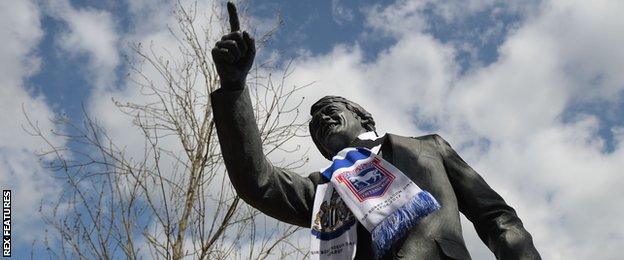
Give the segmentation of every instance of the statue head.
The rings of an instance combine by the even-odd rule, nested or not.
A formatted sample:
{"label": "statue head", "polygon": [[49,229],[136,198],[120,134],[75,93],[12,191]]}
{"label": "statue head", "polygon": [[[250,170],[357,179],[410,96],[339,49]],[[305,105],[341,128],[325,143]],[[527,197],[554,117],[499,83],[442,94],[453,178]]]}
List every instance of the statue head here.
{"label": "statue head", "polygon": [[342,97],[336,96],[325,96],[312,105],[310,112],[312,119],[309,124],[310,133],[315,144],[321,153],[325,158],[330,159],[341,150],[345,148],[356,138],[361,134],[370,131],[375,131],[375,123],[370,113],[357,104]]}

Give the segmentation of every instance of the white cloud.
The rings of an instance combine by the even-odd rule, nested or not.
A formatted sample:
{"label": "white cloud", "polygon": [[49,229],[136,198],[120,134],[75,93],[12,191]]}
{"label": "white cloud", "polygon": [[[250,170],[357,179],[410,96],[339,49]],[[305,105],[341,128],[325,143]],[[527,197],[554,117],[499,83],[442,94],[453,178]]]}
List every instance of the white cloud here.
{"label": "white cloud", "polygon": [[338,24],[341,25],[347,22],[351,22],[354,18],[353,11],[338,0],[332,0],[331,4],[332,16],[333,20]]}
{"label": "white cloud", "polygon": [[624,25],[624,21],[621,17],[621,12],[624,8],[624,1],[601,1],[588,5],[582,1],[554,1],[549,4],[545,4],[543,13],[536,21],[528,26],[528,30],[535,31],[537,36],[556,42],[557,48],[551,55],[556,55],[564,62],[562,69],[566,78],[570,79],[570,86],[575,97],[580,99],[593,98],[617,98],[617,92],[624,89],[624,76],[619,68],[624,67],[624,52],[618,43],[624,40],[624,33],[621,29]]}
{"label": "white cloud", "polygon": [[406,32],[413,32],[422,30],[426,25],[426,20],[421,13],[426,4],[426,1],[408,1],[400,0],[389,6],[376,5],[366,10],[366,25],[375,30],[397,37],[401,37]]}
{"label": "white cloud", "polygon": [[111,85],[115,79],[114,69],[120,64],[120,53],[119,38],[116,28],[117,25],[111,14],[107,11],[87,8],[79,9],[73,7],[69,1],[64,0],[62,1],[48,1],[46,10],[49,15],[64,22],[67,28],[57,35],[56,39],[62,49],[73,58],[84,55],[88,58],[89,72],[95,86],[102,87]]}
{"label": "white cloud", "polygon": [[[42,169],[35,153],[47,147],[43,140],[29,135],[24,131],[23,127],[28,125],[24,116],[22,109],[27,113],[32,121],[45,131],[56,128],[49,121],[54,114],[43,96],[34,94],[25,82],[27,77],[37,72],[39,68],[39,59],[33,52],[43,34],[40,23],[40,14],[36,5],[29,1],[21,1],[15,2],[1,1],[0,6],[0,37],[2,41],[0,51],[0,112],[0,125],[0,187],[12,190],[14,228],[16,232],[14,237],[17,241],[15,248],[27,247],[33,239],[40,239],[42,223],[38,211],[41,200],[54,200],[58,195],[60,190],[49,171]],[[49,141],[57,146],[65,143],[63,139],[50,136]]]}

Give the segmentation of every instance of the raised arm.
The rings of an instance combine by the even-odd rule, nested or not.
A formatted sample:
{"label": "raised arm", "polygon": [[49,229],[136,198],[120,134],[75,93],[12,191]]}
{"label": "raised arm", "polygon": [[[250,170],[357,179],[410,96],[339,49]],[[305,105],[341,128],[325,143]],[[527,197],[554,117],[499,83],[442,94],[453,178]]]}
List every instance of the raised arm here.
{"label": "raised arm", "polygon": [[479,174],[470,167],[454,150],[444,139],[436,135],[435,139],[440,149],[448,176],[457,198],[460,210],[473,224],[480,238],[495,255],[497,259],[541,259],[533,243],[531,235],[525,229],[515,210],[506,203],[501,196],[492,189]]}
{"label": "raised arm", "polygon": [[212,55],[221,81],[221,88],[211,93],[211,100],[216,127],[223,157],[231,182],[238,194],[244,201],[268,215],[285,222],[305,227],[309,227],[315,191],[315,184],[313,180],[273,166],[266,158],[263,152],[260,135],[254,116],[248,91],[244,87],[245,80],[255,55],[255,48],[254,41],[247,32],[241,32],[234,4],[228,2],[228,10],[232,32],[226,35],[218,42],[212,51]]}

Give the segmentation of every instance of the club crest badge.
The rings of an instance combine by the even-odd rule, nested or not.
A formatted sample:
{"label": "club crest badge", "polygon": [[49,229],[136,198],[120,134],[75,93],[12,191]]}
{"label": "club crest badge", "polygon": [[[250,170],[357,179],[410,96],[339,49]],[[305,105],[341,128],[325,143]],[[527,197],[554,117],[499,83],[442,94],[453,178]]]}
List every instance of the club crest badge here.
{"label": "club crest badge", "polygon": [[392,182],[395,178],[395,176],[382,166],[379,160],[375,158],[369,162],[364,163],[351,170],[342,172],[336,177],[339,183],[344,183],[360,202],[369,199],[383,196]]}
{"label": "club crest badge", "polygon": [[356,219],[347,207],[335,190],[334,189],[329,199],[323,201],[318,212],[313,216],[314,220],[311,229],[313,235],[317,238],[323,240],[330,240],[340,236],[344,233],[356,223]]}

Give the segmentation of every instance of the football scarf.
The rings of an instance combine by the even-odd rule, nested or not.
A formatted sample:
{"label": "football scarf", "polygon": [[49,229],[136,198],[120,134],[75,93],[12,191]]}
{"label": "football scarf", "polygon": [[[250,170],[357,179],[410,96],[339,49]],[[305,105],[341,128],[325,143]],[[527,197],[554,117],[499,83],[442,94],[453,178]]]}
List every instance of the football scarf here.
{"label": "football scarf", "polygon": [[378,146],[371,150],[362,147],[346,148],[338,153],[332,160],[332,164],[321,171],[323,177],[330,182],[318,185],[314,201],[311,229],[312,238],[310,252],[311,259],[352,259],[355,255],[357,240],[357,222],[361,223],[371,234],[375,259],[380,259],[396,240],[400,238],[423,217],[437,210],[440,206],[433,196],[426,191],[422,190],[403,173],[376,153]]}

